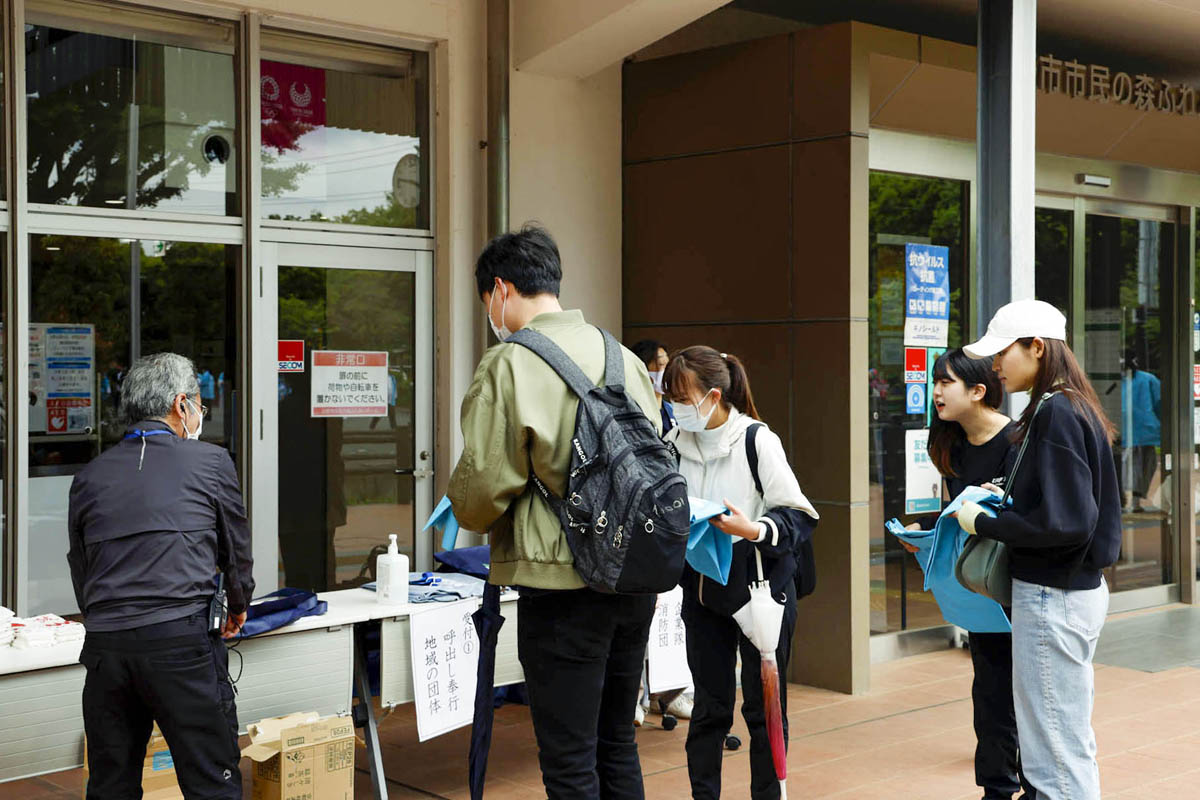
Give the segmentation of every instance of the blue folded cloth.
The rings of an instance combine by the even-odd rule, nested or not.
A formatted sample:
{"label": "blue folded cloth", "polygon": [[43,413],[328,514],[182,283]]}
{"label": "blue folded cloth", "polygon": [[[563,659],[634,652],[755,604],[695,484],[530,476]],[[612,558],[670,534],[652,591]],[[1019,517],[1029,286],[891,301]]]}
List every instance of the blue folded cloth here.
{"label": "blue folded cloth", "polygon": [[886,527],[890,533],[919,548],[915,556],[925,573],[924,590],[932,592],[946,621],[975,633],[1011,632],[1011,624],[1002,607],[992,599],[968,590],[959,583],[955,575],[955,566],[969,535],[959,525],[956,518],[951,517],[965,501],[970,500],[982,505],[986,514],[995,516],[993,507],[997,499],[993,493],[980,487],[973,486],[967,488],[944,509],[932,531],[907,531],[895,520],[889,520]]}
{"label": "blue folded cloth", "polygon": [[722,585],[727,583],[732,556],[733,537],[712,526],[709,521],[713,517],[727,513],[726,507],[722,504],[700,498],[689,496],[690,512],[690,529],[685,558],[689,565],[698,572]]}
{"label": "blue folded cloth", "polygon": [[443,496],[422,530],[428,530],[432,527],[442,531],[442,550],[454,550],[457,537],[460,526],[454,515],[448,496]]}

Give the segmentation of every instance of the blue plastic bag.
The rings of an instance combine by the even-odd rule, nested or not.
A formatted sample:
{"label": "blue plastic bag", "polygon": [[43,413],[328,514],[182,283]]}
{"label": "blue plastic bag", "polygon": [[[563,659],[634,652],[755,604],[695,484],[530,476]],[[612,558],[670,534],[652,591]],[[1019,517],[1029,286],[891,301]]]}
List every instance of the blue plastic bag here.
{"label": "blue plastic bag", "polygon": [[448,496],[443,496],[423,528],[423,531],[432,528],[442,530],[442,550],[454,550],[460,525],[454,515]]}
{"label": "blue plastic bag", "polygon": [[690,529],[685,559],[692,568],[703,575],[723,585],[727,582],[732,557],[733,537],[721,531],[709,523],[712,517],[727,513],[727,508],[722,504],[700,498],[689,496],[690,512]]}

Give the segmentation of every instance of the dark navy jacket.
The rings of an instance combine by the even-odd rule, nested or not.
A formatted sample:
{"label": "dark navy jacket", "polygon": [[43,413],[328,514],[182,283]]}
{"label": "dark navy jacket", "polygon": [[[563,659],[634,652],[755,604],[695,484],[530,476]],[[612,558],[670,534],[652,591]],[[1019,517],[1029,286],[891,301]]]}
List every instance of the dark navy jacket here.
{"label": "dark navy jacket", "polygon": [[[69,504],[69,561],[75,594],[88,629],[99,632],[126,629],[176,619],[205,611],[214,591],[217,571],[224,573],[229,609],[234,614],[244,611],[253,593],[251,539],[237,474],[228,451],[213,444],[179,438],[162,421],[142,421],[130,427],[126,438],[86,465],[73,479]],[[128,439],[133,430],[166,433]]]}

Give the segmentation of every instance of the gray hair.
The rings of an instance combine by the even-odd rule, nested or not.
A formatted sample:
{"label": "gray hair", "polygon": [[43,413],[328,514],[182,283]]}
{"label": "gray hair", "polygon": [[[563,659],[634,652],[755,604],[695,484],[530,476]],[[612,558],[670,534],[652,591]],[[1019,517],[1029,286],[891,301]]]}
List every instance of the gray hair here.
{"label": "gray hair", "polygon": [[181,393],[191,397],[199,395],[200,389],[194,364],[189,358],[175,353],[159,353],[139,358],[127,374],[121,388],[122,413],[128,422],[151,419],[166,419],[172,410],[174,398]]}

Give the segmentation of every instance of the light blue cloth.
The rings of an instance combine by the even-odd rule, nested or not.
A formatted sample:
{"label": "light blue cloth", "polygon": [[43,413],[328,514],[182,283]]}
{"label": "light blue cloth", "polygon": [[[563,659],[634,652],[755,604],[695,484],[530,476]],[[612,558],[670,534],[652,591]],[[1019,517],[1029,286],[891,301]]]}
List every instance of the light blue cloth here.
{"label": "light blue cloth", "polygon": [[433,512],[422,530],[428,530],[432,527],[442,531],[442,550],[455,550],[457,536],[460,526],[453,513],[449,498],[444,496]]}
{"label": "light blue cloth", "polygon": [[[410,572],[409,577],[409,602],[414,603],[451,602],[472,597],[482,597],[485,581],[473,576],[457,573],[437,573],[438,582],[434,584],[413,583],[421,580],[426,573]],[[374,581],[361,586],[369,591],[376,591],[377,587]]]}
{"label": "light blue cloth", "polygon": [[980,487],[972,486],[967,488],[944,509],[932,531],[906,531],[894,520],[888,522],[888,530],[899,538],[919,548],[915,555],[925,573],[924,590],[932,592],[947,622],[976,633],[1011,632],[1011,625],[1001,606],[992,599],[968,590],[959,583],[955,575],[955,566],[969,536],[950,515],[956,512],[967,499],[983,505],[985,515],[996,516],[993,508],[983,502],[995,503],[998,499],[993,493]]}
{"label": "light blue cloth", "polygon": [[709,521],[712,517],[727,513],[727,508],[722,504],[700,498],[689,496],[690,512],[690,532],[685,556],[688,564],[699,573],[723,585],[727,583],[732,557],[733,537],[712,526]]}
{"label": "light blue cloth", "polygon": [[[733,538],[710,525],[709,520],[713,517],[728,512],[722,504],[690,496],[690,528],[685,560],[697,571],[723,585],[727,582],[732,556]],[[442,550],[451,550],[455,548],[459,524],[453,513],[449,499],[444,495],[422,530],[433,528],[442,530]]]}

